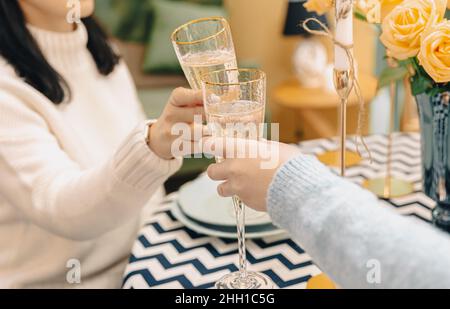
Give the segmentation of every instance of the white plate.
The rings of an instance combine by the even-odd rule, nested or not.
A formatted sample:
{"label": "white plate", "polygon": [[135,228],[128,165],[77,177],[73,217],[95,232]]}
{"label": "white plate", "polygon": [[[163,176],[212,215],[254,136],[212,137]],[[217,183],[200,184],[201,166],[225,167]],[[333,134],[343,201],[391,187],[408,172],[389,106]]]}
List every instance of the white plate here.
{"label": "white plate", "polygon": [[[216,230],[202,226],[192,221],[185,216],[181,210],[179,205],[177,203],[173,203],[170,210],[174,217],[183,224],[190,229],[198,233],[210,236],[219,237],[221,238],[236,239],[238,234],[234,233],[225,232]],[[274,230],[267,231],[250,233],[246,233],[246,238],[249,239],[261,238],[265,237],[281,235],[286,233],[285,231],[278,229],[272,229]]]}
{"label": "white plate", "polygon": [[[226,198],[220,197],[217,193],[217,187],[220,182],[212,181],[206,174],[202,174],[197,179],[182,186],[179,191],[178,202],[185,215],[198,221],[209,224],[231,226],[236,226],[233,203],[231,198]],[[269,224],[271,220],[268,214],[255,211],[247,207],[246,210],[246,226]]]}

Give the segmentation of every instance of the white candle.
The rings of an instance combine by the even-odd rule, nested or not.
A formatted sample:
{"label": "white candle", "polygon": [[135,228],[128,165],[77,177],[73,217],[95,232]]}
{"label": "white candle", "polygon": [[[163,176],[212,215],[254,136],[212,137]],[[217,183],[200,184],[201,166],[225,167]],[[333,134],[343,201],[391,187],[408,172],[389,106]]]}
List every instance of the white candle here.
{"label": "white candle", "polygon": [[[341,11],[344,6],[350,5],[350,10],[347,15],[345,19],[337,19],[336,22],[335,39],[342,44],[348,46],[353,45],[353,1],[347,0],[336,0],[336,13]],[[347,55],[345,50],[339,46],[335,44],[335,70],[350,70],[350,63]],[[336,14],[336,19],[338,17]]]}

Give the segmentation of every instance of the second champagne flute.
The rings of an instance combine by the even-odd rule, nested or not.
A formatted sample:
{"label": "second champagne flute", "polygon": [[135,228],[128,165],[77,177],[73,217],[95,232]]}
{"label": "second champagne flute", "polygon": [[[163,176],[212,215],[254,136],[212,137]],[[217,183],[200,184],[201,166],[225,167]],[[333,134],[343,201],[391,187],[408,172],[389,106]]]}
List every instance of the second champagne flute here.
{"label": "second champagne flute", "polygon": [[[208,125],[213,137],[228,137],[257,140],[262,137],[266,95],[266,78],[265,73],[259,70],[247,69],[231,69],[212,72],[202,76],[203,96]],[[216,283],[216,287],[220,289],[263,289],[272,288],[272,282],[265,274],[247,271],[246,249],[245,242],[245,206],[236,195],[233,200],[236,215],[239,257],[239,271],[225,276]],[[218,162],[223,158],[216,158]]]}

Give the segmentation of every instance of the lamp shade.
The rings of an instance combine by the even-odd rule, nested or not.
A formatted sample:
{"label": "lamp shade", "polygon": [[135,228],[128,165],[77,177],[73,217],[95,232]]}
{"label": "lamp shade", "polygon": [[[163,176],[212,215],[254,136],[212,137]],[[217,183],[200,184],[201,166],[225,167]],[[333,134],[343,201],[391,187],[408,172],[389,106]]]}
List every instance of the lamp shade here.
{"label": "lamp shade", "polygon": [[[303,21],[309,18],[316,18],[322,22],[327,26],[327,21],[325,16],[320,16],[315,13],[309,12],[305,9],[303,5],[306,1],[304,0],[289,0],[288,8],[285,23],[283,34],[286,35],[299,35],[308,36],[310,35],[302,26]],[[319,27],[315,24],[311,22],[310,28],[315,30],[319,30]]]}

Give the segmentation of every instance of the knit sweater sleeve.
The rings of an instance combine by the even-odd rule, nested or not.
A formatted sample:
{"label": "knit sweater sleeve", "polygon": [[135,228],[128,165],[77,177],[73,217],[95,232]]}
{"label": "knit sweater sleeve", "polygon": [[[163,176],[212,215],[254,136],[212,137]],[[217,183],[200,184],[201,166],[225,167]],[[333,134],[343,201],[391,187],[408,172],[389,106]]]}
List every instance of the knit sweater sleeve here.
{"label": "knit sweater sleeve", "polygon": [[63,150],[43,119],[36,113],[13,96],[0,91],[0,196],[16,207],[23,217],[44,229],[64,237],[77,240],[85,240],[94,238],[111,230],[124,223],[130,218],[136,216],[158,188],[181,166],[181,159],[165,160],[161,159],[150,150],[145,140],[147,123],[143,123],[132,132],[110,159],[90,169],[83,169]]}
{"label": "knit sweater sleeve", "polygon": [[268,195],[268,209],[275,223],[289,232],[311,256],[314,261],[340,286],[346,288],[450,288],[450,239],[448,235],[421,221],[399,215],[378,202],[375,196],[356,185],[338,177],[312,157],[300,156],[286,163],[277,173],[271,185]]}

